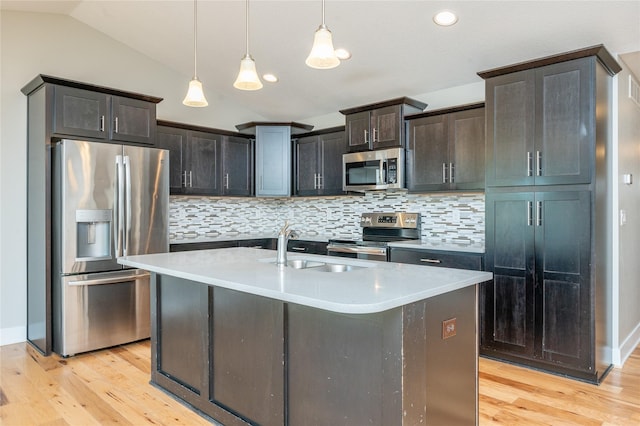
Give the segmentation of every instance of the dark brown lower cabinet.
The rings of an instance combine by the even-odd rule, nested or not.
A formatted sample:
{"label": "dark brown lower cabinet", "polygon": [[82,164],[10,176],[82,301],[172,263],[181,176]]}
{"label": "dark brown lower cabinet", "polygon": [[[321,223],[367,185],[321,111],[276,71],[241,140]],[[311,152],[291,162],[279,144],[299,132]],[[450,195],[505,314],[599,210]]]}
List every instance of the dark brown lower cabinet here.
{"label": "dark brown lower cabinet", "polygon": [[594,227],[592,218],[594,201],[590,190],[555,190],[546,192],[488,192],[486,198],[486,270],[494,273],[494,281],[481,284],[481,354],[517,362],[593,382],[599,382],[611,364],[602,356],[605,332],[596,331],[605,309],[603,301],[597,291],[598,282],[595,271]]}

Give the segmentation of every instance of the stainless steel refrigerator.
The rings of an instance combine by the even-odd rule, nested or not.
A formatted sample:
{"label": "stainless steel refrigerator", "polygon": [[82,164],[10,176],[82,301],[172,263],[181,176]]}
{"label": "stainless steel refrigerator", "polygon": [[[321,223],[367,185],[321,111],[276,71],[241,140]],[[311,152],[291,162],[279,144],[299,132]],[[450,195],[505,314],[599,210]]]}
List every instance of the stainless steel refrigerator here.
{"label": "stainless steel refrigerator", "polygon": [[72,140],[60,140],[54,148],[52,203],[53,307],[53,350],[61,355],[66,356],[147,338],[150,334],[149,295],[149,273],[143,270],[127,269],[117,263],[118,256],[168,252],[169,192],[169,151],[151,148]]}

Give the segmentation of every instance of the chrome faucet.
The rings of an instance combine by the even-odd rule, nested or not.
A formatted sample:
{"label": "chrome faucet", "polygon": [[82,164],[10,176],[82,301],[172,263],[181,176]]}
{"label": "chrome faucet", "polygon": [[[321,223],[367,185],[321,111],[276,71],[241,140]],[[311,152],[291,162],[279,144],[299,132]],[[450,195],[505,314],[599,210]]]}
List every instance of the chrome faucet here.
{"label": "chrome faucet", "polygon": [[287,264],[287,250],[288,240],[291,238],[297,238],[297,233],[293,230],[289,229],[289,224],[286,220],[285,223],[281,230],[279,231],[277,243],[277,257],[276,264],[286,266]]}

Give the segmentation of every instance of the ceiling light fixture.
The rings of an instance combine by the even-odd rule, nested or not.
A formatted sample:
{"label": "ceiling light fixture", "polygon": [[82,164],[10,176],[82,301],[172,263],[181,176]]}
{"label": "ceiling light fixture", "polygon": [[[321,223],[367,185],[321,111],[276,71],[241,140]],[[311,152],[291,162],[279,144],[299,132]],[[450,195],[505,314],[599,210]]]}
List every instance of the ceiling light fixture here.
{"label": "ceiling light fixture", "polygon": [[438,25],[443,26],[450,26],[455,24],[458,20],[457,15],[453,12],[448,10],[444,10],[437,13],[433,18],[434,22]]}
{"label": "ceiling light fixture", "polygon": [[192,107],[205,107],[209,105],[204,95],[202,83],[197,79],[197,0],[194,0],[194,74],[193,78],[189,83],[188,91],[183,101],[184,105]]}
{"label": "ceiling light fixture", "polygon": [[262,89],[263,85],[256,71],[255,61],[254,61],[249,52],[249,0],[246,0],[246,53],[241,61],[239,73],[236,80],[233,85],[237,89],[250,91]]}
{"label": "ceiling light fixture", "polygon": [[340,59],[336,55],[333,45],[331,33],[325,24],[325,1],[322,0],[322,23],[315,32],[313,45],[310,53],[305,62],[309,67],[317,69],[329,69],[337,67],[340,63]]}
{"label": "ceiling light fixture", "polygon": [[278,82],[279,81],[278,77],[273,74],[269,73],[267,73],[262,76],[265,81],[272,83]]}

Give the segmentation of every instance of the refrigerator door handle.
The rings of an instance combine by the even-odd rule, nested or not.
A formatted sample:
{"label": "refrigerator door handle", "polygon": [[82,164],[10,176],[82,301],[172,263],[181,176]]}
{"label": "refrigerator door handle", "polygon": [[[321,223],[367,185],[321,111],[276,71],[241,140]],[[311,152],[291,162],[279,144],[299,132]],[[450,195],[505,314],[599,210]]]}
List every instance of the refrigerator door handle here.
{"label": "refrigerator door handle", "polygon": [[124,254],[126,257],[130,242],[131,224],[132,219],[131,204],[132,201],[131,196],[131,165],[129,156],[124,156],[125,182],[125,194],[124,205],[126,217],[125,220],[124,245]]}
{"label": "refrigerator door handle", "polygon": [[116,284],[132,280],[148,277],[150,277],[150,272],[145,272],[143,273],[129,274],[106,278],[100,278],[84,280],[70,281],[68,283],[69,286],[84,286],[93,285],[112,284]]}
{"label": "refrigerator door handle", "polygon": [[116,247],[116,257],[119,257],[123,255],[123,237],[124,215],[123,207],[124,199],[124,180],[123,159],[122,155],[116,155],[117,180],[116,187],[116,196],[114,200],[114,207],[115,227],[116,237],[114,242]]}

